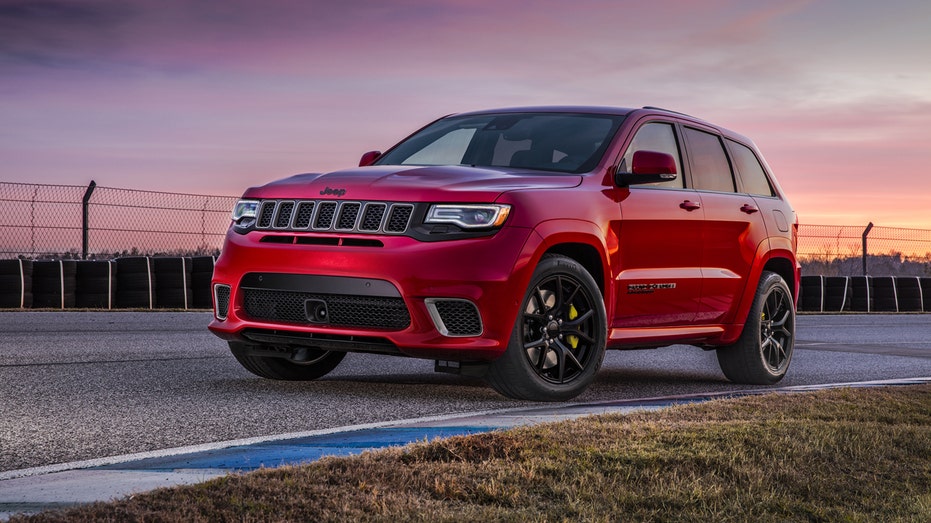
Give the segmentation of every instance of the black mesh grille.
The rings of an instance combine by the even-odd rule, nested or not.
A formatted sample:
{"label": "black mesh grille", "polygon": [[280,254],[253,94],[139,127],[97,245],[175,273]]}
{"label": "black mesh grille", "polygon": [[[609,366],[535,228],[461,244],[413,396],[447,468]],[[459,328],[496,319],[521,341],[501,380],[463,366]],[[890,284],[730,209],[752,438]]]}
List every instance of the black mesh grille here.
{"label": "black mesh grille", "polygon": [[457,336],[479,336],[482,332],[482,325],[478,311],[474,304],[470,302],[459,300],[438,300],[433,303],[448,332],[448,335]]}
{"label": "black mesh grille", "polygon": [[263,228],[267,228],[271,226],[273,216],[276,203],[277,202],[271,201],[265,202],[262,205],[258,221],[258,227]]}
{"label": "black mesh grille", "polygon": [[278,208],[277,215],[275,219],[275,228],[285,228],[289,227],[294,207],[294,202],[281,202]]}
{"label": "black mesh grille", "polygon": [[217,318],[221,319],[227,319],[228,314],[231,290],[230,286],[224,285],[215,285],[216,313]]}
{"label": "black mesh grille", "polygon": [[298,205],[296,218],[294,224],[294,229],[305,229],[309,227],[312,218],[315,202],[311,201],[306,202],[302,202]]}
{"label": "black mesh grille", "polygon": [[320,202],[317,217],[314,223],[314,229],[327,229],[331,228],[334,219],[337,206],[337,202]]}
{"label": "black mesh grille", "polygon": [[410,326],[410,315],[402,298],[377,297],[317,294],[287,291],[247,288],[243,288],[245,313],[253,319],[292,323],[320,325],[307,320],[305,305],[306,300],[316,300],[326,302],[328,325],[344,327],[375,328],[387,330],[400,330]]}
{"label": "black mesh grille", "polygon": [[385,228],[386,232],[404,232],[407,228],[411,216],[413,211],[413,207],[409,205],[396,205],[392,206],[389,218]]}
{"label": "black mesh grille", "polygon": [[344,204],[340,207],[339,218],[337,222],[336,229],[343,230],[351,230],[355,228],[355,224],[361,207],[361,203],[349,202]]}
{"label": "black mesh grille", "polygon": [[362,221],[359,226],[360,230],[368,232],[378,231],[379,229],[387,207],[385,203],[370,203],[365,205]]}

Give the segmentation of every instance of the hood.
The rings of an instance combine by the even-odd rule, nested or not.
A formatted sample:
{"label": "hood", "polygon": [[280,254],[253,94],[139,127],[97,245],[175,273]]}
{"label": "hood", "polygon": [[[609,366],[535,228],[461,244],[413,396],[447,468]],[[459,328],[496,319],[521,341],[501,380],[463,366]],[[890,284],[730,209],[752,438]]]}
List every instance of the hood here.
{"label": "hood", "polygon": [[300,174],[259,187],[248,189],[243,196],[248,198],[301,199],[336,199],[362,201],[376,200],[414,202],[442,201],[447,202],[493,202],[504,192],[520,189],[546,189],[571,188],[580,185],[581,175],[557,173],[544,174],[534,171],[505,168],[482,168],[463,166],[369,166],[321,174]]}

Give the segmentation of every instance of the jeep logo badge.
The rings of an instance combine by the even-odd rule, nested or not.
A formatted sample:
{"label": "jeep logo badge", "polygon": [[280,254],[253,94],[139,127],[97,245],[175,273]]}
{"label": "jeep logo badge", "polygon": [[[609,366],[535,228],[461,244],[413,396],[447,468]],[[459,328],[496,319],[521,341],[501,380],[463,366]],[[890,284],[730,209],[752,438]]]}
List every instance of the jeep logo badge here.
{"label": "jeep logo badge", "polygon": [[346,189],[338,188],[334,189],[327,186],[324,190],[320,191],[320,195],[333,195],[337,197],[342,197],[346,193]]}

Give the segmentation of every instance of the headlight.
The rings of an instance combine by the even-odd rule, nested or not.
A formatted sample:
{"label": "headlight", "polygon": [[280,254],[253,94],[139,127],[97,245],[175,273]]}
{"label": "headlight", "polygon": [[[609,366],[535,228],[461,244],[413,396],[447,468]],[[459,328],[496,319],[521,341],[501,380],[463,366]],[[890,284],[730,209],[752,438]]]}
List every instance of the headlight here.
{"label": "headlight", "polygon": [[239,200],[234,207],[232,214],[232,218],[234,222],[238,222],[243,218],[256,218],[257,212],[260,202],[253,200]]}
{"label": "headlight", "polygon": [[443,223],[454,224],[464,229],[471,229],[494,228],[502,226],[510,212],[510,206],[499,204],[435,204],[430,207],[425,218],[425,224],[439,224]]}

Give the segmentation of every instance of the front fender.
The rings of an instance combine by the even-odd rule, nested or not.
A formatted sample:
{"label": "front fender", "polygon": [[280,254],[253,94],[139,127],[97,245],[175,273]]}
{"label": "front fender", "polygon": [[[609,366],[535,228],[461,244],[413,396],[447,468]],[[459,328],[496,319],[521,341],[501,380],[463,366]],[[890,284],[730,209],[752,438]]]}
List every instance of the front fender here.
{"label": "front fender", "polygon": [[[617,249],[617,240],[611,242],[613,236],[590,221],[567,219],[554,219],[540,223],[533,230],[542,240],[531,258],[534,268],[545,254],[555,252],[575,258],[586,267],[603,290],[606,311],[611,318],[615,301],[614,275],[611,270],[609,242],[613,243],[615,253]],[[578,256],[581,252],[593,253],[593,256]],[[598,263],[598,273],[590,266],[594,263]]]}

